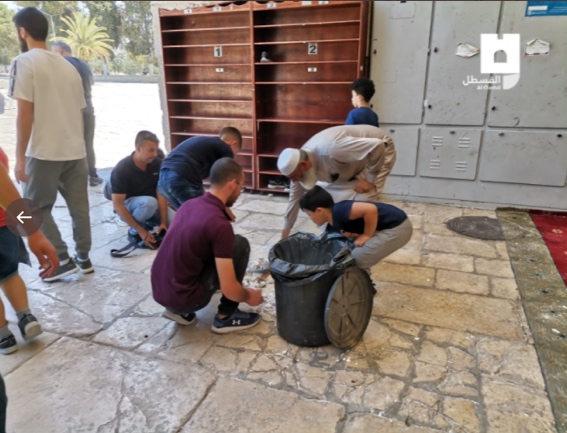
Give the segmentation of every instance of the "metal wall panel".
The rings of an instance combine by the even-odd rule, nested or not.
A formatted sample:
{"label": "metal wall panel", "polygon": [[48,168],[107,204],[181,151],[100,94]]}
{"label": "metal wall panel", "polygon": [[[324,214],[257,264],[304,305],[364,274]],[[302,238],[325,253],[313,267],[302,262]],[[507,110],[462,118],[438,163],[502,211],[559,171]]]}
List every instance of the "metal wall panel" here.
{"label": "metal wall panel", "polygon": [[480,181],[500,182],[552,186],[565,186],[567,175],[567,131],[554,132],[532,131],[507,131],[487,131],[484,138],[479,177]]}
{"label": "metal wall panel", "polygon": [[[511,89],[492,91],[488,121],[489,126],[566,128],[567,118],[567,16],[543,16],[525,17],[526,2],[505,1],[502,18],[501,33],[519,33],[521,42],[520,77],[518,84]],[[551,44],[549,55],[525,56],[524,53],[527,42],[539,38]]]}
{"label": "metal wall panel", "polygon": [[463,58],[456,55],[458,43],[465,43],[480,48],[480,33],[496,33],[501,1],[478,2],[464,1],[438,2],[435,6],[426,98],[425,123],[443,125],[484,125],[486,110],[487,90],[480,90],[472,86],[464,86],[463,81],[470,75],[480,77],[480,56]]}
{"label": "metal wall panel", "polygon": [[474,129],[452,128],[427,128],[423,131],[419,154],[419,176],[442,178],[475,180],[480,146],[481,131]]}
{"label": "metal wall panel", "polygon": [[396,161],[392,170],[391,175],[406,176],[416,176],[417,159],[419,136],[419,127],[402,127],[398,125],[382,125],[381,128],[387,132],[391,136],[394,141],[397,155],[396,157]]}
{"label": "metal wall panel", "polygon": [[372,35],[370,57],[371,61],[370,76],[376,86],[376,94],[371,102],[382,123],[420,124],[422,119],[428,44],[431,23],[432,1],[409,1],[404,3],[397,1],[373,1],[373,12]]}

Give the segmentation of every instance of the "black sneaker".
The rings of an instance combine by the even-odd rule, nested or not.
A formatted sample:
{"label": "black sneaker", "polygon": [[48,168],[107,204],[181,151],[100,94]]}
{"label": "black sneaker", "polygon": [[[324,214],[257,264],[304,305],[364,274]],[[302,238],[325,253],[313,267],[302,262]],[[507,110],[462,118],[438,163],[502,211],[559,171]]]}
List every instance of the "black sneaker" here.
{"label": "black sneaker", "polygon": [[127,238],[129,242],[134,244],[138,244],[143,241],[142,240],[141,236],[138,233],[134,234],[133,234],[129,231],[128,230]]}
{"label": "black sneaker", "polygon": [[90,259],[89,257],[85,260],[80,259],[77,255],[73,259],[74,263],[79,267],[81,273],[86,274],[94,272],[94,268]]}
{"label": "black sneaker", "polygon": [[33,314],[26,314],[19,320],[18,325],[23,338],[27,341],[39,335],[43,332],[42,328],[37,319]]}
{"label": "black sneaker", "polygon": [[5,355],[10,354],[18,350],[18,348],[16,340],[13,334],[10,335],[10,336],[0,339],[0,353],[5,354]]}
{"label": "black sneaker", "polygon": [[79,271],[79,267],[72,261],[74,260],[69,259],[67,264],[58,266],[59,267],[53,276],[43,279],[43,281],[48,282],[54,282],[71,275]]}
{"label": "black sneaker", "polygon": [[231,316],[225,319],[220,319],[218,315],[215,315],[213,324],[212,331],[216,333],[228,333],[251,328],[257,325],[260,321],[260,315],[256,313],[249,313],[243,312],[237,309]]}
{"label": "black sneaker", "polygon": [[97,176],[89,176],[89,184],[92,188],[93,187],[97,186],[103,183],[103,179]]}
{"label": "black sneaker", "polygon": [[166,311],[162,314],[163,317],[171,320],[174,321],[179,324],[184,325],[189,325],[193,324],[196,320],[196,315],[194,312],[186,314],[178,314],[168,310],[164,310]]}

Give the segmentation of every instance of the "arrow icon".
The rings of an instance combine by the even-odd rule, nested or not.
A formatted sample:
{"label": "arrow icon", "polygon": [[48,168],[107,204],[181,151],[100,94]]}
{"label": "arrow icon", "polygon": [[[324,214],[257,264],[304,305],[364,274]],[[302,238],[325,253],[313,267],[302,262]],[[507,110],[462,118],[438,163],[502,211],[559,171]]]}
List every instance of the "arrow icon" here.
{"label": "arrow icon", "polygon": [[24,212],[25,211],[21,211],[19,215],[17,217],[18,221],[22,224],[24,224],[25,223],[21,220],[24,219],[30,219],[33,217],[24,215],[23,216]]}

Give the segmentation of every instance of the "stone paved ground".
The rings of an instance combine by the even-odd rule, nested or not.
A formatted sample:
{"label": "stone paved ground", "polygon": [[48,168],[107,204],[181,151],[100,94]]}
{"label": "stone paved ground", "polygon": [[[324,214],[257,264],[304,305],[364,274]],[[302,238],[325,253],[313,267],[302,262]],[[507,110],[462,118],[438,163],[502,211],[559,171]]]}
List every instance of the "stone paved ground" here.
{"label": "stone paved ground", "polygon": [[[495,215],[492,211],[388,200],[407,211],[415,227],[411,242],[371,270],[378,287],[370,324],[361,343],[347,352],[332,347],[304,348],[291,345],[278,336],[274,316],[274,290],[271,281],[263,290],[267,302],[259,309],[264,319],[259,326],[237,334],[217,335],[210,330],[217,300],[198,314],[198,325],[185,328],[162,318],[150,295],[149,270],[155,253],[143,250],[123,259],[110,258],[109,250],[125,242],[125,229],[114,222],[111,207],[97,187],[90,190],[95,273],[47,285],[38,279],[34,271],[22,266],[21,272],[28,283],[31,304],[47,332],[11,355],[0,358],[0,371],[5,377],[9,396],[8,433],[147,432],[286,432],[341,433],[376,432],[396,433],[461,432],[543,433],[556,431],[538,360],[526,322],[504,242],[472,240],[455,234],[444,227],[444,221],[460,215]],[[95,97],[104,93],[109,97],[98,99],[97,108],[114,121],[100,124],[96,137],[108,137],[99,154],[121,156],[131,149],[123,145],[144,122],[158,131],[160,119],[143,117],[155,100],[140,101],[140,85],[103,85],[95,86]],[[278,237],[287,198],[244,194],[235,208],[235,231],[251,240],[253,260],[265,256]],[[72,244],[72,224],[62,201],[54,211],[67,241]],[[0,117],[3,147],[13,131],[5,118]],[[318,231],[303,215],[296,226],[296,230]],[[110,103],[119,92],[130,102],[121,106]],[[13,311],[8,314],[16,335]]]}

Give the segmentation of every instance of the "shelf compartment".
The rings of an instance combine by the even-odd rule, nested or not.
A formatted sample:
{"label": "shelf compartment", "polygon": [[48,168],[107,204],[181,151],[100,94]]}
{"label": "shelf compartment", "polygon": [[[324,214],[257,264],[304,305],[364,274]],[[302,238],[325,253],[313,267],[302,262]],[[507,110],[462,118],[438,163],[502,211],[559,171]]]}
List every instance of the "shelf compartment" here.
{"label": "shelf compartment", "polygon": [[[274,156],[278,156],[286,148],[299,148],[315,134],[329,127],[331,125],[319,123],[266,123],[260,122],[257,134],[257,148],[258,160],[266,160],[275,161]],[[271,156],[259,156],[266,154]]]}
{"label": "shelf compartment", "polygon": [[166,82],[216,82],[220,83],[225,82],[252,82],[251,66],[247,65],[245,66],[202,66],[180,67],[169,67],[165,68],[165,78]]}
{"label": "shelf compartment", "polygon": [[[170,134],[171,140],[171,145],[173,149],[178,145],[184,141],[193,137],[200,136],[206,136],[217,137],[220,130],[215,133],[203,133],[198,131],[192,132],[173,132]],[[253,140],[252,136],[243,135],[242,145],[241,154],[252,157],[253,153]]]}
{"label": "shelf compartment", "polygon": [[228,42],[231,44],[250,44],[250,29],[232,29],[222,29],[222,31],[213,32],[211,31],[190,31],[171,33],[162,33],[162,43],[164,46],[177,45],[223,45]]}
{"label": "shelf compartment", "polygon": [[[220,28],[216,27],[206,28],[201,28],[195,27],[193,28],[180,28],[168,30],[162,30],[162,33],[166,34],[186,32],[205,32],[209,31],[214,32],[218,32]],[[235,26],[231,27],[223,27],[223,31],[226,30],[245,30],[249,32],[250,29],[249,26]]]}
{"label": "shelf compartment", "polygon": [[230,46],[222,45],[222,57],[216,57],[215,47],[211,46],[205,47],[191,47],[169,48],[163,50],[164,64],[224,64],[232,64],[236,63],[245,64],[250,62],[251,50],[250,46]]}
{"label": "shelf compartment", "polygon": [[183,119],[171,118],[170,116],[170,131],[189,133],[196,133],[197,135],[208,134],[212,134],[217,135],[224,127],[231,126],[236,128],[240,131],[242,135],[248,136],[252,136],[253,130],[253,121],[250,119],[217,119],[203,118]]}
{"label": "shelf compartment", "polygon": [[311,25],[294,27],[292,32],[289,27],[281,27],[277,26],[269,27],[255,28],[254,33],[254,38],[255,44],[266,43],[276,43],[306,41],[318,41],[347,39],[356,40],[359,38],[359,21],[355,22],[349,22],[333,23],[331,28],[324,23],[320,23],[316,26]]}
{"label": "shelf compartment", "polygon": [[[300,23],[330,23],[344,21],[353,21],[360,20],[360,12],[361,4],[357,2],[337,4],[332,4],[336,2],[331,1],[329,4],[318,7],[279,9],[277,5],[271,9],[254,10],[253,15],[253,22],[254,26],[270,25],[286,25]],[[315,4],[312,6],[320,6]]]}
{"label": "shelf compartment", "polygon": [[307,62],[303,64],[282,64],[275,67],[266,68],[266,67],[257,66],[255,70],[255,77],[257,82],[296,82],[300,81],[324,83],[327,82],[350,82],[358,76],[358,65],[354,62],[332,64],[334,63],[323,63],[311,64]]}
{"label": "shelf compartment", "polygon": [[277,159],[275,158],[270,158],[258,157],[257,159],[258,163],[257,168],[258,166],[258,171],[261,173],[274,174],[281,175],[277,167]]}
{"label": "shelf compartment", "polygon": [[227,84],[225,83],[221,86],[211,86],[179,84],[166,84],[166,90],[167,94],[170,99],[185,99],[208,100],[225,100],[229,101],[236,100],[247,100],[252,101],[253,97],[253,86],[251,83],[243,84]]}
{"label": "shelf compartment", "polygon": [[256,117],[260,119],[298,119],[318,121],[325,119],[329,121],[334,121],[338,119],[346,119],[349,111],[352,107],[351,102],[351,95],[348,85],[340,86],[329,85],[327,89],[321,84],[310,85],[278,84],[269,86],[263,86],[262,90],[257,92]]}
{"label": "shelf compartment", "polygon": [[318,43],[317,54],[313,55],[308,53],[308,42],[287,43],[283,44],[269,43],[254,46],[254,60],[259,62],[262,56],[262,52],[266,52],[269,59],[277,63],[288,62],[300,62],[307,63],[313,61],[358,61],[358,40],[344,40],[340,41],[325,41]]}
{"label": "shelf compartment", "polygon": [[264,173],[260,172],[258,178],[260,183],[256,187],[257,190],[264,191],[272,193],[282,193],[286,192],[284,188],[268,188],[268,183],[270,180],[274,180],[283,175],[279,171],[276,173]]}
{"label": "shelf compartment", "polygon": [[[222,13],[210,14],[211,10],[204,8],[189,8],[184,11],[180,11],[172,12],[176,15],[169,15],[172,13],[160,8],[160,21],[162,33],[174,30],[181,29],[200,30],[217,29],[240,27],[250,27],[250,14],[248,10],[242,10],[228,14]],[[185,13],[191,9],[192,13]],[[205,13],[202,15],[198,12]]]}
{"label": "shelf compartment", "polygon": [[239,153],[235,155],[235,161],[239,163],[239,164],[243,169],[244,171],[249,172],[253,172],[253,160],[252,156],[244,155],[240,153]]}
{"label": "shelf compartment", "polygon": [[[284,65],[303,65],[310,64],[308,65],[329,64],[335,65],[338,64],[355,64],[358,62],[355,60],[337,60],[331,61],[317,61],[301,62],[297,61],[279,62],[274,61],[270,62],[256,62],[255,65],[258,66],[266,67]],[[167,66],[176,66],[174,65],[164,65]]]}
{"label": "shelf compartment", "polygon": [[347,24],[355,24],[359,25],[361,21],[357,20],[343,20],[339,21],[317,22],[298,22],[287,24],[282,24],[260,25],[255,25],[254,28],[257,29],[265,29],[277,27],[282,28],[288,28],[288,29],[296,27],[324,26],[333,26]]}
{"label": "shelf compartment", "polygon": [[252,118],[253,113],[252,101],[241,102],[221,101],[170,101],[168,103],[168,112],[170,116],[185,116],[231,118]]}

